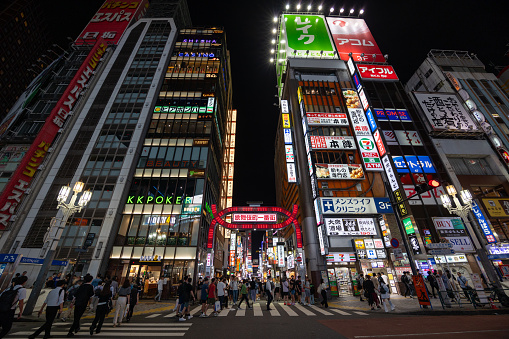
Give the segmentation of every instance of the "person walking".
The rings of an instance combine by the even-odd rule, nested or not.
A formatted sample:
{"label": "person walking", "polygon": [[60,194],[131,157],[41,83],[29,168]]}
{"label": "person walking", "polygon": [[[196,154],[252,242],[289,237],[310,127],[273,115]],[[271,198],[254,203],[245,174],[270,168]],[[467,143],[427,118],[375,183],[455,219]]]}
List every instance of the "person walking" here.
{"label": "person walking", "polygon": [[187,278],[187,281],[185,281],[184,280],[182,293],[183,293],[182,303],[183,309],[181,313],[181,317],[179,319],[181,322],[192,319],[193,317],[190,313],[190,308],[189,304],[191,299],[195,300],[192,283],[192,278]]}
{"label": "person walking", "polygon": [[220,310],[222,311],[224,306],[225,300],[225,291],[226,287],[225,280],[224,278],[220,279],[219,278],[219,282],[217,284],[217,295],[220,302]]}
{"label": "person walking", "polygon": [[280,279],[278,278],[276,278],[275,285],[274,283],[275,287],[274,296],[276,301],[278,302],[281,301],[281,286]]}
{"label": "person walking", "polygon": [[118,291],[118,297],[115,309],[115,312],[113,320],[113,327],[120,326],[124,317],[125,312],[126,308],[130,301],[131,287],[130,283],[128,278],[126,278],[123,283],[121,288]]}
{"label": "person walking", "polygon": [[273,301],[274,285],[272,281],[272,277],[268,275],[267,280],[267,281],[265,285],[265,291],[267,295],[267,310],[272,310],[270,307],[271,302]]}
{"label": "person walking", "polygon": [[385,312],[389,312],[388,307],[387,309],[387,304],[388,302],[391,308],[390,309],[392,312],[395,308],[395,307],[390,300],[390,292],[389,287],[382,278],[382,280],[379,286],[379,290],[381,299],[384,306],[384,308]]}
{"label": "person walking", "polygon": [[358,285],[358,289],[360,293],[360,301],[362,302],[364,301],[363,296],[364,291],[363,290],[364,277],[363,273],[360,273],[357,281]]}
{"label": "person walking", "polygon": [[289,287],[291,300],[291,305],[295,305],[296,286],[296,283],[293,275],[292,275],[289,283]]}
{"label": "person walking", "polygon": [[217,290],[215,282],[216,278],[212,278],[208,288],[208,304],[211,305],[214,311],[213,310],[213,315],[216,316],[218,315],[218,311],[215,306],[215,302],[218,300],[217,295]]}
{"label": "person walking", "polygon": [[371,306],[371,310],[375,310],[374,306],[376,302],[377,308],[381,308],[379,304],[378,303],[378,299],[377,295],[375,291],[375,286],[372,280],[370,275],[368,274],[363,284],[363,288],[365,292],[365,297],[367,297],[369,306]]}
{"label": "person walking", "polygon": [[80,327],[80,320],[86,310],[86,309],[91,297],[93,296],[94,292],[91,282],[93,279],[92,275],[87,274],[82,281],[84,281],[77,290],[73,300],[74,300],[75,309],[74,314],[74,320],[68,332],[67,337],[71,337],[75,335],[79,331]]}
{"label": "person walking", "polygon": [[138,301],[139,293],[138,286],[135,284],[134,283],[131,287],[130,300],[129,305],[129,309],[126,318],[126,322],[129,322],[133,315],[134,309]]}
{"label": "person walking", "polygon": [[94,329],[98,335],[100,332],[106,316],[110,311],[110,308],[112,300],[112,292],[111,281],[107,281],[101,289],[96,289],[95,295],[97,296],[98,300],[97,306],[96,308],[95,317],[89,329],[90,336],[94,334]]}
{"label": "person walking", "polygon": [[256,281],[254,277],[252,277],[252,279],[250,282],[249,290],[251,299],[253,303],[253,306],[257,298]]}
{"label": "person walking", "polygon": [[248,296],[248,284],[247,280],[244,280],[240,288],[241,297],[240,301],[238,305],[238,309],[242,309],[241,306],[242,302],[245,300],[248,308],[250,309],[252,308],[249,303]]}
{"label": "person walking", "polygon": [[411,299],[412,298],[413,298],[410,287],[408,281],[408,277],[406,274],[407,272],[405,271],[401,277],[401,283],[402,281],[405,287],[405,291],[404,295],[405,299],[408,293]]}
{"label": "person walking", "polygon": [[321,305],[326,308],[328,308],[327,293],[327,287],[323,279],[322,278],[320,284],[318,288],[318,292],[321,296],[322,298]]}
{"label": "person walking", "polygon": [[306,279],[304,285],[305,298],[305,302],[304,304],[308,306],[311,304],[310,298],[311,296],[311,286],[310,279]]}
{"label": "person walking", "polygon": [[49,292],[45,300],[38,313],[39,318],[46,306],[46,322],[38,329],[34,333],[27,338],[32,339],[37,337],[41,332],[45,332],[44,338],[51,338],[51,328],[57,313],[62,313],[65,294],[65,290],[61,287],[67,282],[64,280],[58,280],[56,288]]}
{"label": "person walking", "polygon": [[378,305],[379,308],[381,308],[379,305],[380,301],[379,294],[379,288],[380,284],[376,274],[374,273],[372,278],[371,279],[372,283],[373,281],[375,295],[374,297],[377,305]]}
{"label": "person walking", "polygon": [[283,278],[282,286],[283,298],[284,305],[290,304],[289,303],[288,297],[289,291],[289,283],[287,279],[286,280],[286,276],[285,278]]}
{"label": "person walking", "polygon": [[161,297],[163,292],[164,283],[164,279],[161,277],[160,277],[157,283],[157,288],[158,292],[154,299],[154,300],[159,302],[161,301]]}
{"label": "person walking", "polygon": [[432,273],[430,269],[426,278],[426,279],[429,283],[431,288],[433,298],[436,298],[435,289],[436,289],[438,293],[438,287],[437,283],[436,278]]}
{"label": "person walking", "polygon": [[236,277],[234,275],[231,280],[230,286],[232,291],[232,302],[233,300],[232,308],[233,310],[233,306],[237,304],[239,291],[238,288],[238,282]]}
{"label": "person walking", "polygon": [[206,314],[208,307],[207,300],[208,302],[208,290],[209,286],[208,281],[210,280],[206,276],[201,286],[201,290],[200,294],[202,307],[201,310],[201,314],[199,317],[203,318],[208,316]]}
{"label": "person walking", "polygon": [[22,316],[24,305],[24,300],[26,297],[26,290],[24,286],[28,280],[28,276],[21,276],[14,279],[10,287],[3,291],[0,297],[0,325],[2,329],[0,333],[0,338],[2,338],[10,332],[15,315],[16,308],[19,306],[19,313],[17,319],[19,320]]}
{"label": "person walking", "polygon": [[77,280],[74,285],[67,289],[66,298],[67,299],[64,303],[64,307],[67,307],[67,311],[64,313],[62,313],[60,318],[62,322],[65,322],[71,315],[73,311],[74,307],[74,298],[77,291],[83,282],[82,280]]}

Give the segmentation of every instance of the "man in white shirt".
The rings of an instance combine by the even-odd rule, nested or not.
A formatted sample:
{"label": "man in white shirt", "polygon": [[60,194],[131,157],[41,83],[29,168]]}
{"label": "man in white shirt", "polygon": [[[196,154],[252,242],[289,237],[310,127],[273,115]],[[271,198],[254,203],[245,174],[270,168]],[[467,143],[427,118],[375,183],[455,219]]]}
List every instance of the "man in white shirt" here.
{"label": "man in white shirt", "polygon": [[[24,302],[25,297],[26,299],[26,290],[24,287],[29,277],[25,276],[21,276],[13,280],[13,285],[12,289],[17,292],[12,304],[9,310],[4,312],[0,312],[0,326],[2,327],[2,331],[0,333],[0,338],[3,338],[11,330],[14,317],[16,309],[19,305],[20,310],[17,319],[20,319],[23,312]],[[10,288],[5,290],[2,294],[7,292]]]}
{"label": "man in white shirt", "polygon": [[274,285],[273,285],[271,276],[268,276],[267,279],[265,290],[265,291],[267,295],[267,310],[273,310],[270,308],[270,304],[273,300]]}
{"label": "man in white shirt", "polygon": [[217,285],[217,295],[219,298],[221,306],[221,310],[223,310],[224,305],[225,301],[225,290],[226,286],[225,281],[226,279],[224,278],[218,282]]}
{"label": "man in white shirt", "polygon": [[160,301],[163,291],[164,280],[162,277],[158,280],[157,284],[158,288],[158,294],[156,295],[154,299],[157,301]]}
{"label": "man in white shirt", "polygon": [[36,338],[42,331],[46,331],[45,332],[44,338],[49,338],[51,337],[50,333],[52,325],[57,313],[62,313],[65,294],[65,290],[61,287],[65,284],[65,280],[57,280],[57,287],[49,292],[44,303],[38,313],[38,318],[42,313],[46,305],[46,322],[37,330],[27,338],[31,339]]}

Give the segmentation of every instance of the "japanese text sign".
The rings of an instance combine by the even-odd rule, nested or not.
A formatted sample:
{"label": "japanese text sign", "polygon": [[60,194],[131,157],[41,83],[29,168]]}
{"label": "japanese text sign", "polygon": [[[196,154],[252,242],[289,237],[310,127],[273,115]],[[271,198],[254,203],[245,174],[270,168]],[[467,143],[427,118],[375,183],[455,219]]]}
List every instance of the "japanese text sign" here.
{"label": "japanese text sign", "polygon": [[415,173],[436,173],[435,169],[431,160],[428,156],[393,156],[392,158],[398,173],[406,173],[410,172]]}
{"label": "japanese text sign", "polygon": [[489,244],[490,243],[495,243],[497,242],[486,219],[483,214],[476,202],[473,199],[472,204],[472,211],[476,217],[477,221],[483,232]]}
{"label": "japanese text sign", "polygon": [[317,179],[326,179],[349,180],[362,180],[365,178],[363,170],[360,164],[315,164],[316,169],[316,173]]}
{"label": "japanese text sign", "polygon": [[366,214],[393,213],[393,210],[388,198],[378,198],[364,197],[362,198],[320,198],[320,206],[323,214],[360,214],[358,213]]}
{"label": "japanese text sign", "polygon": [[377,235],[374,220],[370,218],[324,218],[327,235]]}
{"label": "japanese text sign", "polygon": [[334,49],[323,16],[315,15],[285,15],[282,16],[283,30],[287,38],[286,42],[279,42],[283,45],[284,43],[286,47],[287,56],[319,58],[334,58]]}
{"label": "japanese text sign", "polygon": [[311,146],[313,150],[318,149],[343,150],[349,150],[356,149],[355,143],[352,136],[310,136]]}
{"label": "japanese text sign", "polygon": [[483,198],[482,202],[489,216],[493,218],[509,218],[509,199],[486,198]]}
{"label": "japanese text sign", "polygon": [[261,222],[265,223],[269,222],[276,222],[277,220],[277,215],[274,213],[234,213],[232,217],[232,222]]}
{"label": "japanese text sign", "polygon": [[392,66],[386,65],[374,65],[356,64],[359,71],[360,76],[362,79],[375,80],[399,80]]}
{"label": "japanese text sign", "polygon": [[306,114],[308,125],[313,126],[348,126],[348,120],[346,114],[342,113],[311,113],[309,112]]}

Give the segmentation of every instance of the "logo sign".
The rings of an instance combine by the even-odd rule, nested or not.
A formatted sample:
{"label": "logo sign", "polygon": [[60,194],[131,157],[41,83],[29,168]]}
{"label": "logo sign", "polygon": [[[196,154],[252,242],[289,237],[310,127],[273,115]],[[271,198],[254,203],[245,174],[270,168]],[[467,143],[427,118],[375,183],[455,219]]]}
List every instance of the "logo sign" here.
{"label": "logo sign", "polygon": [[[287,41],[285,42],[287,55],[291,57],[330,58],[334,58],[334,49],[323,16],[315,15],[283,15],[282,22],[284,29],[282,32],[286,35]],[[279,44],[283,45],[282,40]]]}
{"label": "logo sign", "polygon": [[354,81],[355,86],[356,86],[357,91],[360,91],[362,88],[362,84],[360,83],[359,76],[357,74],[353,74],[355,75],[352,75],[352,77]]}
{"label": "logo sign", "polygon": [[283,128],[289,128],[291,127],[290,120],[290,115],[288,114],[282,114],[283,124]]}
{"label": "logo sign", "polygon": [[416,234],[414,233],[408,235],[410,245],[414,254],[417,255],[417,254],[421,254],[421,251]]}
{"label": "logo sign", "polygon": [[374,109],[376,115],[378,120],[381,121],[393,121],[410,122],[412,121],[407,111],[403,109],[399,109],[395,110],[391,109],[386,109],[385,111],[382,109]]}
{"label": "logo sign", "polygon": [[315,164],[316,172],[317,179],[325,179],[348,180],[362,180],[365,178],[363,170],[361,165],[357,164]]}
{"label": "logo sign", "polygon": [[368,121],[370,127],[372,132],[376,130],[377,129],[377,125],[375,119],[371,110],[371,108],[369,108],[366,110],[366,114]]}
{"label": "logo sign", "polygon": [[296,175],[295,164],[293,163],[287,163],[287,178],[289,183],[296,183],[297,181]]}
{"label": "logo sign", "polygon": [[408,200],[410,205],[441,205],[440,195],[447,194],[442,186],[437,187],[432,190],[420,194],[420,199],[415,190],[415,185],[403,185],[404,190],[406,197],[413,197]]}
{"label": "logo sign", "polygon": [[284,140],[285,144],[292,144],[292,138],[291,129],[287,128],[284,128]]}
{"label": "logo sign", "polygon": [[355,253],[329,253],[326,257],[327,262],[352,262],[356,261],[356,257]]}
{"label": "logo sign", "polygon": [[117,44],[124,32],[132,21],[141,18],[145,13],[148,6],[148,0],[143,0],[133,1],[129,0],[121,1],[107,0],[96,13],[76,40],[74,44],[79,45],[95,43],[97,39],[102,38],[108,43]]}
{"label": "logo sign", "polygon": [[139,261],[142,262],[161,262],[162,257],[157,255],[153,256],[141,256]]}
{"label": "logo sign", "polygon": [[422,93],[414,92],[416,99],[434,131],[448,131],[452,133],[468,131],[473,132],[479,131],[478,127],[471,118],[463,106],[461,101],[452,93]]}
{"label": "logo sign", "polygon": [[378,130],[373,133],[373,134],[377,147],[379,154],[382,158],[386,153],[386,151],[385,146],[382,139],[380,135],[380,131]]}
{"label": "logo sign", "polygon": [[289,113],[289,108],[288,101],[286,100],[281,100],[281,112],[284,113]]}
{"label": "logo sign", "polygon": [[358,251],[359,249],[361,250],[365,249],[364,243],[364,239],[354,239],[355,247]]}
{"label": "logo sign", "polygon": [[292,145],[285,145],[286,161],[287,162],[294,162],[294,156],[293,149]]}
{"label": "logo sign", "polygon": [[371,136],[371,134],[368,122],[365,116],[364,111],[360,108],[353,109],[349,108],[348,111],[350,118],[351,121],[354,128],[354,132],[356,136]]}
{"label": "logo sign", "polygon": [[481,210],[475,201],[472,201],[472,211],[476,217],[477,221],[483,232],[489,244],[490,243],[495,243],[497,242],[485,217]]}
{"label": "logo sign", "polygon": [[392,66],[386,65],[375,65],[357,64],[357,69],[359,70],[359,74],[362,79],[373,80],[399,80]]}
{"label": "logo sign", "polygon": [[397,179],[397,178],[394,172],[388,155],[385,155],[382,159],[386,174],[390,184],[393,191],[394,192],[399,189],[399,185]]}
{"label": "logo sign", "polygon": [[384,63],[385,60],[370,31],[368,27],[363,19],[329,17],[327,17],[327,22],[336,46],[338,52],[341,59],[345,61],[349,60],[349,53],[352,53],[352,58],[356,61],[363,61]]}
{"label": "logo sign", "polygon": [[358,143],[364,165],[367,171],[383,171],[383,167],[377,150],[373,138],[370,136],[366,136],[358,139]]}
{"label": "logo sign", "polygon": [[398,173],[410,173],[408,172],[417,173],[436,173],[436,171],[431,160],[428,156],[392,156],[392,158]]}
{"label": "logo sign", "polygon": [[61,128],[63,128],[66,119],[73,108],[82,90],[91,77],[107,47],[106,43],[100,38],[90,52],[46,120],[42,128],[4,189],[0,198],[0,230],[5,230],[12,215],[16,214],[16,210],[24,196],[39,166],[43,161],[46,154],[51,144]]}
{"label": "logo sign", "polygon": [[326,229],[327,235],[331,236],[334,235],[377,235],[374,220],[370,218],[325,218],[324,221]]}
{"label": "logo sign", "polygon": [[366,96],[363,89],[362,88],[359,92],[359,97],[360,97],[363,108],[366,110],[369,108],[369,104]]}
{"label": "logo sign", "polygon": [[367,214],[394,213],[388,198],[377,198],[366,197],[362,198],[319,198],[320,206],[323,214],[360,214],[358,213]]}
{"label": "logo sign", "polygon": [[313,150],[318,149],[343,150],[349,150],[356,149],[355,143],[353,137],[349,136],[310,136],[311,147]]}
{"label": "logo sign", "polygon": [[325,247],[323,233],[323,225],[321,225],[317,227],[319,242],[321,255],[325,255],[326,251],[325,252]]}
{"label": "logo sign", "polygon": [[342,113],[308,113],[306,114],[308,125],[313,126],[348,126],[348,120],[346,114]]}
{"label": "logo sign", "polygon": [[433,217],[433,221],[435,228],[439,233],[442,238],[444,238],[452,244],[452,249],[456,252],[464,253],[467,252],[475,252],[469,236],[465,231],[465,228],[461,219],[462,218],[453,217],[449,218]]}
{"label": "logo sign", "polygon": [[415,233],[415,231],[411,218],[407,218],[402,220],[405,228],[406,233],[409,234]]}
{"label": "logo sign", "polygon": [[277,214],[275,213],[265,213],[261,214],[257,213],[234,213],[232,217],[232,222],[261,222],[265,223],[269,222],[276,222],[277,220]]}
{"label": "logo sign", "polygon": [[368,259],[378,259],[377,255],[376,254],[376,250],[374,249],[366,249],[366,254]]}

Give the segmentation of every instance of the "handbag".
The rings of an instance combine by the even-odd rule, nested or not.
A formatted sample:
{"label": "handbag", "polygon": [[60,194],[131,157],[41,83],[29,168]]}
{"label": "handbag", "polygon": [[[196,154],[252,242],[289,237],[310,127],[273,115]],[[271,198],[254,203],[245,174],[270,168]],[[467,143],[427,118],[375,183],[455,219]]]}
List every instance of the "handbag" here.
{"label": "handbag", "polygon": [[219,311],[221,307],[220,301],[215,301],[214,309],[215,311]]}
{"label": "handbag", "polygon": [[369,298],[369,292],[366,290],[364,290],[364,296],[365,298]]}
{"label": "handbag", "polygon": [[118,292],[116,293],[115,294],[112,298],[112,300],[118,300],[119,295]]}

